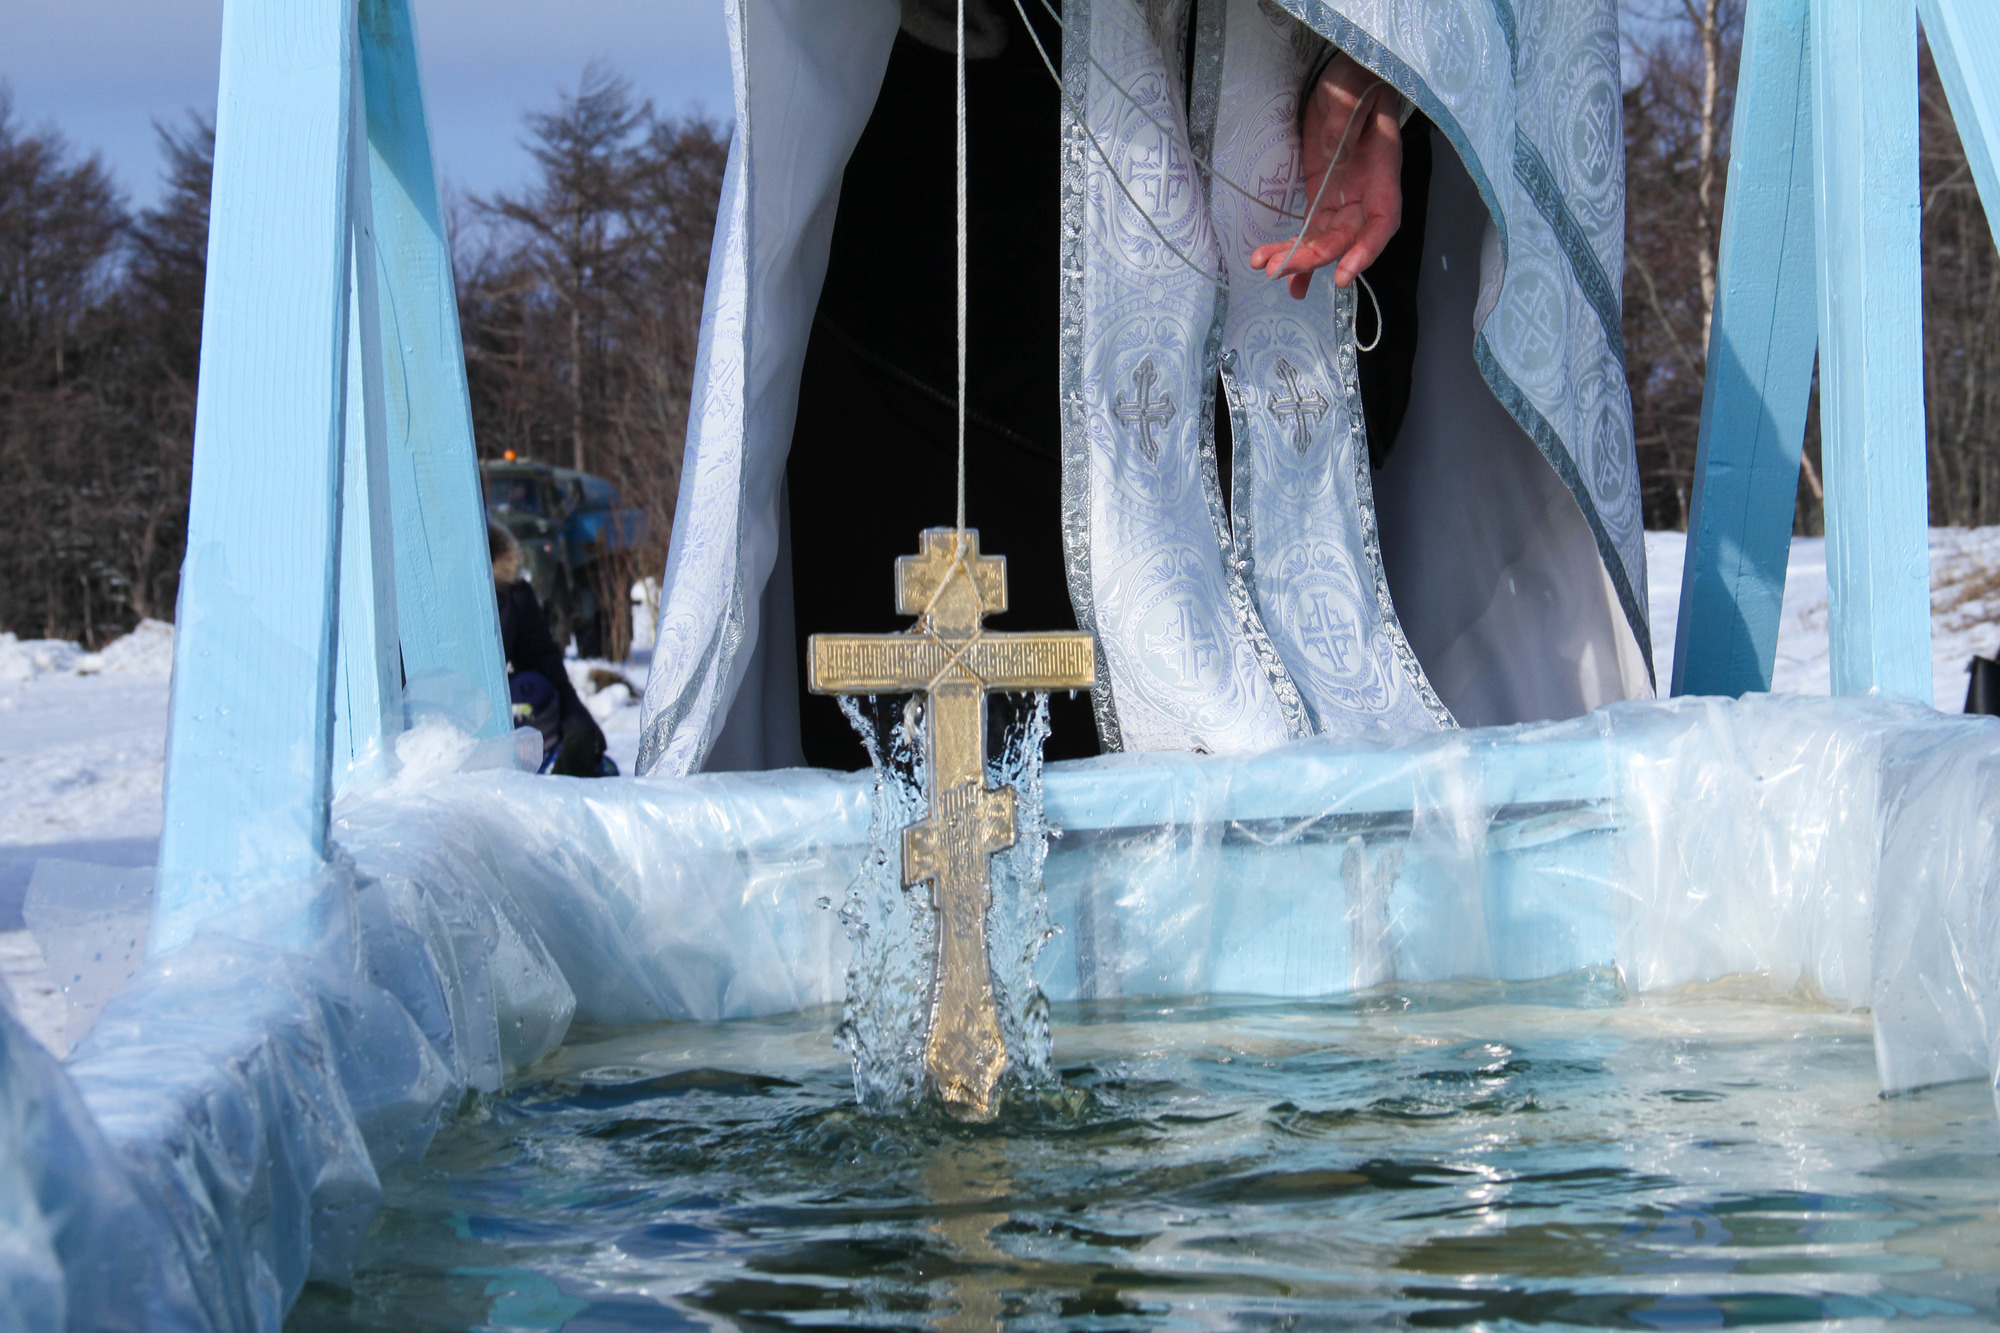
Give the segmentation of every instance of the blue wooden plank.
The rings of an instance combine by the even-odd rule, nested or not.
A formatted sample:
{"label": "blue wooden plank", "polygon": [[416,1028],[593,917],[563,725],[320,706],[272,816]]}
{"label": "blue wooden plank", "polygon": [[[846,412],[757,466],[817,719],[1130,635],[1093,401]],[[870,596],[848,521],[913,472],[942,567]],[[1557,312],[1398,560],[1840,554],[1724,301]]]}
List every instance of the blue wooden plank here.
{"label": "blue wooden plank", "polygon": [[1826,502],[1832,689],[1837,694],[1883,693],[1929,702],[1932,697],[1924,403],[1922,369],[1916,16],[1911,0],[1813,0],[1811,20],[1817,247],[1820,278],[1821,413]]}
{"label": "blue wooden plank", "polygon": [[2000,147],[2000,7],[1991,0],[1917,0],[1920,17],[1992,229],[2000,210],[2000,180],[1995,173],[1995,150]]}
{"label": "blue wooden plank", "polygon": [[166,771],[166,804],[150,950],[156,954],[183,942],[202,924],[239,915],[250,900],[311,878],[322,864],[326,836],[336,611],[338,476],[342,449],[347,339],[349,113],[355,26],[353,0],[227,0],[224,11],[212,203],[187,551],[182,573]]}
{"label": "blue wooden plank", "polygon": [[382,354],[365,134],[357,133],[350,162],[352,258],[350,262],[346,427],[341,485],[340,600],[335,709],[334,790],[384,774],[394,737],[402,728],[401,672],[382,375]]}
{"label": "blue wooden plank", "polygon": [[1752,0],[1746,15],[1718,271],[1671,687],[1674,694],[1734,695],[1769,690],[1792,531],[1799,463],[1818,333],[1816,321],[1811,89],[1808,40],[1808,0]]}
{"label": "blue wooden plank", "polygon": [[361,0],[360,29],[376,251],[380,280],[398,613],[404,668],[409,679],[451,672],[485,705],[481,735],[503,734],[512,727],[493,585],[449,249],[439,207],[408,0]]}

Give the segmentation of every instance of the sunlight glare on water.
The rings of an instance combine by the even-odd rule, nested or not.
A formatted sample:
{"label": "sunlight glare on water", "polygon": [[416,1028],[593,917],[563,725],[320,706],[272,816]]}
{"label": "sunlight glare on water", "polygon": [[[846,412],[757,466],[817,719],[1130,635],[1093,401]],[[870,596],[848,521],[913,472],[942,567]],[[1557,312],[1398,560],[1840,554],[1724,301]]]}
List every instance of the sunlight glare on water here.
{"label": "sunlight glare on water", "polygon": [[1969,1083],[1885,1101],[1877,1096],[1868,1017],[1714,990],[1627,1002],[1611,977],[1583,976],[1532,987],[1401,987],[1338,1003],[1206,1000],[1054,1006],[1059,1082],[984,1127],[864,1115],[830,1034],[838,1015],[658,1028],[567,1046],[520,1088],[486,1102],[441,1134],[422,1166],[391,1177],[352,1292],[311,1287],[287,1327],[298,1330],[769,1328],[819,1326],[956,1329],[1571,1325],[1660,1329],[1923,1318],[1925,1328],[1989,1326],[2000,1309],[2000,1135],[1989,1090]]}

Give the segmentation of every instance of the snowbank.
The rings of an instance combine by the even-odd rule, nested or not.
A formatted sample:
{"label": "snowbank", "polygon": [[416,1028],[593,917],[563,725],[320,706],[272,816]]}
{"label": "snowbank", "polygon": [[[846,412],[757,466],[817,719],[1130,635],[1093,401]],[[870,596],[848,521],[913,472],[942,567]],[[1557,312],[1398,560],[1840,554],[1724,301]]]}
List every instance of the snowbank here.
{"label": "snowbank", "polygon": [[118,673],[166,677],[172,673],[173,625],[150,618],[97,653],[87,653],[75,642],[44,639],[20,640],[12,633],[0,634],[0,682],[27,682],[44,675]]}
{"label": "snowbank", "polygon": [[36,676],[71,672],[83,654],[82,649],[75,643],[57,640],[21,640],[10,632],[0,635],[0,681],[21,682],[33,680]]}
{"label": "snowbank", "polygon": [[74,670],[80,675],[102,673],[171,676],[173,663],[174,629],[169,623],[149,619],[143,621],[131,632],[114,641],[99,652],[83,655],[75,661]]}

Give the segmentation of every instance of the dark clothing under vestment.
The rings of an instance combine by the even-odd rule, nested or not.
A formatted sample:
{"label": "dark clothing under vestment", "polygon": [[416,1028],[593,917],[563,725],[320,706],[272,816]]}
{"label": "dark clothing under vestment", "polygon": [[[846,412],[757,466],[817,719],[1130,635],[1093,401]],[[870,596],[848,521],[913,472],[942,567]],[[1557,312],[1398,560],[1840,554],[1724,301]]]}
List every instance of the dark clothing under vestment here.
{"label": "dark clothing under vestment", "polygon": [[[809,635],[822,632],[887,632],[908,627],[894,609],[893,560],[917,549],[918,528],[951,525],[955,512],[956,425],[954,57],[905,33],[896,40],[876,106],[845,170],[828,269],[807,351],[787,475],[802,744],[808,764],[849,770],[866,766],[866,755],[832,698],[806,693],[804,655]],[[969,276],[967,523],[980,533],[981,551],[1007,557],[1009,611],[991,622],[999,630],[1074,629],[1061,536],[1061,431],[1058,381],[1061,97],[1011,6],[1002,6],[1010,32],[999,55],[968,62]],[[1383,343],[1359,364],[1365,414],[1378,467],[1404,414],[1416,341],[1415,292],[1430,164],[1427,123],[1418,115],[1405,135],[1405,227],[1369,273],[1386,316]],[[1088,698],[1052,696],[1049,760],[1093,755],[1100,750]],[[1059,68],[1060,29],[1037,14],[1037,32]],[[1227,412],[1216,412],[1222,485],[1228,485]],[[1361,339],[1371,340],[1373,313],[1362,314]]]}

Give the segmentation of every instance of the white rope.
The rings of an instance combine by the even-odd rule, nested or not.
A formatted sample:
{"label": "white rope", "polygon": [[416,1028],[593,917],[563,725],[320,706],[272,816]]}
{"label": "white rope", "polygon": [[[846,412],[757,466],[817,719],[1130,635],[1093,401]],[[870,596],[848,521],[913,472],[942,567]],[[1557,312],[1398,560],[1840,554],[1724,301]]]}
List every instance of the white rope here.
{"label": "white rope", "polygon": [[958,0],[956,56],[956,250],[957,324],[957,439],[956,526],[960,535],[959,548],[963,553],[966,524],[966,434],[968,367],[969,244],[968,213],[968,151],[966,65],[966,0]]}
{"label": "white rope", "polygon": [[[1209,176],[1259,206],[1281,217],[1304,222],[1303,216],[1272,204],[1261,196],[1236,183],[1233,179],[1216,171],[1212,164],[1189,147],[1188,156]],[[1086,50],[1085,58],[1111,88],[1122,97],[1163,135],[1171,138],[1176,131],[1155,117],[1139,98],[1116,79],[1094,54]],[[1069,26],[1051,0],[1041,0],[1042,6],[1065,35],[1069,37]],[[1027,15],[1022,12],[1023,23],[1027,23]],[[1017,11],[1021,7],[1016,0]]]}
{"label": "white rope", "polygon": [[[1046,70],[1056,85],[1073,120],[1105,166],[1107,172],[1131,206],[1170,254],[1188,269],[1219,289],[1228,291],[1228,282],[1204,268],[1174,245],[1154,221],[1149,210],[1139,203],[1102,144],[1091,130],[1085,113],[1070,93],[1028,16],[1022,0],[1012,1]],[[1303,216],[1280,209],[1273,210],[1283,216],[1301,221],[1302,225],[1281,268],[1289,265],[1303,241],[1307,230],[1346,148],[1356,120],[1370,96],[1379,88],[1389,86],[1385,80],[1378,79],[1361,94],[1351,111],[1338,144],[1311,206]],[[1164,132],[1171,133],[1145,109],[1134,95],[1122,87],[1092,56],[1089,62],[1098,69],[1107,82],[1150,121]],[[1210,175],[1251,198],[1256,197],[1210,169]],[[1067,25],[1056,15],[1058,23],[1067,35]],[[1378,321],[1377,344],[1380,338],[1380,312],[1377,304]],[[1046,0],[1042,4],[1055,13]],[[1369,293],[1372,303],[1375,297],[1371,289]],[[1374,350],[1372,345],[1362,351]]]}
{"label": "white rope", "polygon": [[1377,327],[1373,338],[1369,344],[1361,345],[1358,341],[1358,305],[1356,322],[1357,336],[1356,348],[1359,352],[1366,353],[1374,351],[1380,344],[1384,330],[1384,320],[1377,296],[1363,274],[1356,273],[1355,280],[1368,295],[1375,314]]}

